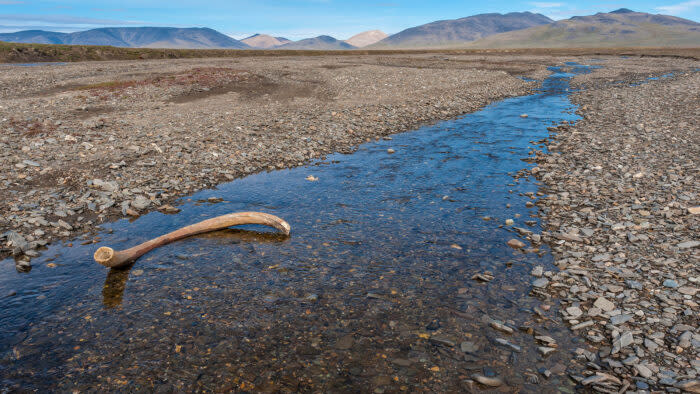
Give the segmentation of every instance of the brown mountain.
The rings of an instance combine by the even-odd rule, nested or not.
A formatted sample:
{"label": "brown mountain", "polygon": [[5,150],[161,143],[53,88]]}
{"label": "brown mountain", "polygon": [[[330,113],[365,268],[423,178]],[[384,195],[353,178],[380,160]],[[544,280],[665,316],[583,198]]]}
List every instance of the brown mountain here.
{"label": "brown mountain", "polygon": [[366,31],[355,35],[344,41],[347,43],[354,46],[359,48],[367,46],[373,44],[382,40],[388,36],[387,34],[379,30],[372,30],[370,31]]}
{"label": "brown mountain", "polygon": [[268,49],[283,45],[292,41],[282,37],[275,37],[265,34],[255,34],[240,41],[254,48],[259,49]]}
{"label": "brown mountain", "polygon": [[700,23],[672,16],[637,12],[625,8],[608,13],[599,13],[588,16],[578,16],[546,25],[522,30],[493,35],[469,44],[468,47],[483,48],[585,47],[660,46],[695,47],[700,46]]}
{"label": "brown mountain", "polygon": [[535,26],[544,25],[554,22],[544,15],[527,12],[514,12],[506,14],[493,13],[476,15],[459,19],[438,21],[407,29],[390,36],[370,47],[373,48],[423,48],[441,46],[458,46],[493,34],[529,28]]}

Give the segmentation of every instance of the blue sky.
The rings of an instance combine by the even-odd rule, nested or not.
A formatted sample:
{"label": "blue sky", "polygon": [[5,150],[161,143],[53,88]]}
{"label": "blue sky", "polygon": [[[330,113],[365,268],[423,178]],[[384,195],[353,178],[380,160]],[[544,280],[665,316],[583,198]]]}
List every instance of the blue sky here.
{"label": "blue sky", "polygon": [[107,26],[151,26],[210,27],[239,39],[257,32],[297,39],[327,34],[343,40],[358,32],[378,28],[390,34],[406,28],[441,19],[452,19],[481,13],[494,12],[529,11],[542,13],[554,19],[562,19],[577,15],[605,12],[624,7],[643,12],[670,14],[700,22],[700,0],[644,0],[628,1],[606,0],[537,1],[497,0],[463,1],[449,0],[430,2],[423,0],[234,0],[207,0],[203,1],[179,0],[130,0],[108,1],[71,0],[65,1],[37,0],[0,0],[0,32],[34,29],[41,29],[67,32]]}

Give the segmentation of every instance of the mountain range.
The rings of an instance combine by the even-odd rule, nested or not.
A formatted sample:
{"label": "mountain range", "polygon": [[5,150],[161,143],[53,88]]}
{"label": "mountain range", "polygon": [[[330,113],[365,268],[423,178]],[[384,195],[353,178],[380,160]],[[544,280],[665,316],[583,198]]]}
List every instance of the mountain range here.
{"label": "mountain range", "polygon": [[700,23],[672,16],[643,13],[625,9],[620,9],[609,13],[599,13],[589,16],[579,16],[536,27],[488,36],[467,46],[477,48],[525,48],[540,47],[544,48],[565,47],[663,46],[692,47],[700,46]]}
{"label": "mountain range", "polygon": [[527,12],[514,12],[506,14],[493,13],[476,15],[459,19],[438,21],[410,28],[390,36],[373,45],[372,48],[394,48],[401,49],[455,46],[470,42],[494,34],[549,24],[555,21],[543,15]]}
{"label": "mountain range", "polygon": [[615,11],[586,16],[577,16],[564,20],[555,21],[541,14],[522,12],[481,14],[458,19],[437,21],[410,28],[389,36],[378,30],[362,32],[344,41],[326,35],[294,41],[265,34],[256,34],[239,41],[229,36],[208,28],[132,27],[102,28],[72,33],[64,33],[36,30],[21,31],[14,33],[0,33],[0,41],[24,43],[85,45],[106,45],[120,47],[223,49],[345,50],[360,48],[375,49],[462,48],[586,47],[641,46],[700,46],[700,23],[672,16],[637,12],[627,9],[620,9]]}
{"label": "mountain range", "polygon": [[237,49],[251,49],[248,45],[212,29],[206,28],[139,27],[138,27],[119,27],[115,28],[101,28],[71,33],[64,33],[36,30],[22,31],[14,33],[0,33],[0,41],[24,43],[86,45],[104,45],[120,47],[169,48],[190,48],[197,49],[214,48]]}

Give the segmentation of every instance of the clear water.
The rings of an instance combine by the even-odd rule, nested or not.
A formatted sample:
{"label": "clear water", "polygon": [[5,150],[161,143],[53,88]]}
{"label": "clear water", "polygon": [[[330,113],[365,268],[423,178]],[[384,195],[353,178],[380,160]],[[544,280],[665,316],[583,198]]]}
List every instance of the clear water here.
{"label": "clear water", "polygon": [[[538,264],[552,270],[551,257],[544,247],[537,253],[522,253],[506,246],[506,241],[520,236],[503,222],[512,218],[517,226],[541,232],[536,209],[524,206],[539,189],[533,178],[514,180],[515,172],[533,165],[523,161],[548,133],[547,126],[578,119],[567,97],[570,76],[591,70],[572,63],[569,74],[555,67],[539,93],[497,102],[476,113],[364,145],[351,155],[337,154],[308,166],[250,176],[185,198],[179,215],[152,213],[133,221],[124,220],[108,225],[97,245],[51,246],[28,274],[17,274],[10,259],[0,263],[0,387],[24,390],[133,390],[366,391],[401,390],[458,391],[472,373],[501,377],[509,390],[553,392],[572,386],[563,372],[570,363],[572,343],[567,329],[557,318],[556,305],[530,295],[531,269]],[[126,270],[108,270],[91,261],[93,251],[102,244],[123,249],[187,224],[232,211],[262,210],[285,218],[293,228],[288,239],[264,228],[246,227],[192,238],[152,251]],[[541,357],[532,334],[517,329],[520,325],[555,338],[561,348],[549,357]],[[489,318],[517,327],[514,334],[504,334],[488,326]],[[495,278],[486,284],[471,279],[473,275],[490,271]],[[535,384],[538,368],[550,368],[554,375]],[[544,304],[552,306],[543,319],[533,312]],[[521,347],[521,352],[497,342],[499,337]],[[468,352],[461,351],[460,343],[470,341]],[[224,198],[220,203],[205,202],[210,197]],[[309,174],[319,178],[316,183],[304,180]]]}
{"label": "clear water", "polygon": [[68,63],[62,62],[38,62],[36,63],[6,63],[4,64],[0,63],[0,66],[9,66],[28,67],[32,67],[49,66],[64,65]]}

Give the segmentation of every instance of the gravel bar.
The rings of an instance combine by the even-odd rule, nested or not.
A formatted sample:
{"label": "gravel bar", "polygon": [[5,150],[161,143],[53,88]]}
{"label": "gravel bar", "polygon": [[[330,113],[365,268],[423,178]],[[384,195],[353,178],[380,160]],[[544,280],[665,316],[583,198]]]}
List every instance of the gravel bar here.
{"label": "gravel bar", "polygon": [[637,85],[603,83],[604,79],[594,73],[582,84],[591,87],[572,95],[583,119],[573,125],[559,125],[548,142],[549,154],[539,153],[535,174],[543,183],[546,196],[538,202],[548,228],[543,238],[550,241],[559,272],[551,273],[546,291],[562,301],[561,315],[576,334],[586,339],[589,346],[576,349],[574,357],[581,362],[570,369],[571,377],[584,386],[599,392],[658,391],[700,393],[700,307],[700,181],[700,73],[688,71]]}

